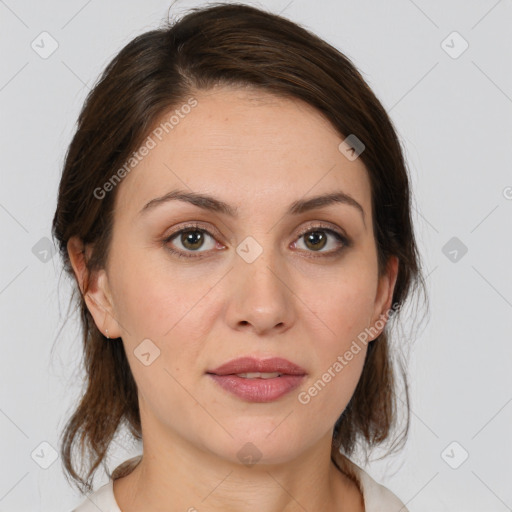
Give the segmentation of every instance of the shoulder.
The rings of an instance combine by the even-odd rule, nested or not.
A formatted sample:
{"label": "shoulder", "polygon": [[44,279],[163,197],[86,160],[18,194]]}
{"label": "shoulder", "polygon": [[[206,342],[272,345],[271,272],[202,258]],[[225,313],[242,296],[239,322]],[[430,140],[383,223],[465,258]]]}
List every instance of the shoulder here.
{"label": "shoulder", "polygon": [[363,496],[365,512],[409,512],[405,505],[391,490],[379,483],[374,479],[363,469],[344,455],[340,453],[334,453],[334,460],[339,469],[356,481]]}
{"label": "shoulder", "polygon": [[89,496],[76,508],[71,512],[98,512],[99,509],[102,512],[121,512],[121,511],[116,501],[113,488],[113,481],[130,473],[142,459],[142,455],[138,455],[125,461],[114,469],[107,483],[102,486]]}
{"label": "shoulder", "polygon": [[76,508],[71,512],[98,512],[99,509],[103,512],[121,512],[115,500],[113,490],[113,481],[111,478],[109,481],[89,496]]}
{"label": "shoulder", "polygon": [[356,470],[356,474],[359,480],[361,486],[365,504],[365,512],[408,512],[408,510],[402,501],[389,489],[376,481],[366,472],[361,468],[357,466]]}

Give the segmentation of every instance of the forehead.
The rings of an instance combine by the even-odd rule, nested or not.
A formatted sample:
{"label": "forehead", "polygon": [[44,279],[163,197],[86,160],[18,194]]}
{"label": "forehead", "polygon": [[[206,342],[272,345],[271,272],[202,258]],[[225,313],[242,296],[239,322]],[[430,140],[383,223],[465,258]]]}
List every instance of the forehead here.
{"label": "forehead", "polygon": [[370,184],[365,167],[360,158],[350,162],[338,148],[343,138],[320,112],[299,99],[290,99],[251,89],[247,90],[222,87],[195,94],[196,105],[189,108],[176,106],[160,118],[149,135],[151,147],[123,180],[118,191],[116,212],[132,217],[150,200],[178,187],[206,193],[238,206],[243,214],[244,206],[265,198],[269,205],[288,204],[301,197],[329,192],[335,189],[348,192],[370,213]]}

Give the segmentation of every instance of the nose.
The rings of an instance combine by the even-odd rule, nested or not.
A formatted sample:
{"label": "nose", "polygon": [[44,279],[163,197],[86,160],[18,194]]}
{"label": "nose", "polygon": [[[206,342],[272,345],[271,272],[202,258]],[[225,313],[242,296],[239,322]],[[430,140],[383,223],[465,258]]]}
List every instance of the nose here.
{"label": "nose", "polygon": [[237,255],[234,260],[234,267],[229,274],[229,301],[227,309],[227,321],[232,329],[250,331],[261,336],[273,331],[281,333],[291,328],[295,320],[296,311],[295,298],[290,282],[290,275],[278,259],[278,254],[270,248],[263,248],[263,252],[252,261],[241,252],[242,256]]}

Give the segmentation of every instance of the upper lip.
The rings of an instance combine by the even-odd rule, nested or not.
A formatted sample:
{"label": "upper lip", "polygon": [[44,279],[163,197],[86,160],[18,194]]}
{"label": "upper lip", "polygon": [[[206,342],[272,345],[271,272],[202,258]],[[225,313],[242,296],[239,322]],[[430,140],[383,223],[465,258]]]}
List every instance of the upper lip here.
{"label": "upper lip", "polygon": [[269,373],[277,372],[282,374],[295,375],[305,375],[306,371],[296,364],[284,358],[276,357],[265,359],[260,359],[253,357],[241,357],[229,361],[214,369],[207,372],[219,375],[225,375],[254,372]]}

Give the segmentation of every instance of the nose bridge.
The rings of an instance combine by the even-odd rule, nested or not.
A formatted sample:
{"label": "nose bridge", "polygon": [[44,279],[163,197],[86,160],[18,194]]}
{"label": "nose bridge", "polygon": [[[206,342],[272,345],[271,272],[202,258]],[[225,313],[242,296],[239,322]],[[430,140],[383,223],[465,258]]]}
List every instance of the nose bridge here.
{"label": "nose bridge", "polygon": [[271,234],[258,235],[258,240],[252,236],[247,236],[236,248],[237,257],[236,259],[235,270],[237,274],[237,279],[243,281],[250,285],[253,293],[264,294],[270,293],[274,296],[283,293],[281,289],[284,285],[281,279],[278,278],[279,274],[284,272],[284,266],[280,261],[279,247],[276,247]]}

